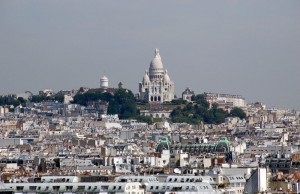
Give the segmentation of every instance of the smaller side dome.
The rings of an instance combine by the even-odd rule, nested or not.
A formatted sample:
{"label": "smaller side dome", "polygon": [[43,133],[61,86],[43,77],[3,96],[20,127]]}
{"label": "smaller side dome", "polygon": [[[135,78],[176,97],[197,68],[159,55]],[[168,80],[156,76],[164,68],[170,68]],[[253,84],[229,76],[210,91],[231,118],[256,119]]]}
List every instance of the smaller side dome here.
{"label": "smaller side dome", "polygon": [[170,82],[170,78],[167,72],[167,70],[165,70],[164,79],[165,82]]}
{"label": "smaller side dome", "polygon": [[143,83],[149,83],[150,81],[148,74],[148,73],[146,70],[145,73],[143,77]]}

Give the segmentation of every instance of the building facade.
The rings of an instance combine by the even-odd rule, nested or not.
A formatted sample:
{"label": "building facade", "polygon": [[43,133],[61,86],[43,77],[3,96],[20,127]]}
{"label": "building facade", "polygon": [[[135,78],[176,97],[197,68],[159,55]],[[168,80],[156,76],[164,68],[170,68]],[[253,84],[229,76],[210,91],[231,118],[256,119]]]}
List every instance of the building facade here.
{"label": "building facade", "polygon": [[245,98],[240,95],[223,94],[215,93],[205,93],[206,95],[206,99],[210,104],[217,103],[221,108],[226,107],[232,108],[235,107],[240,107],[242,108],[247,106],[247,102],[246,102]]}
{"label": "building facade", "polygon": [[182,94],[182,99],[187,101],[190,102],[192,101],[192,96],[195,95],[194,91],[193,91],[189,88],[187,87],[183,93]]}
{"label": "building facade", "polygon": [[160,103],[173,100],[174,98],[174,83],[170,78],[167,72],[168,71],[164,69],[162,61],[158,49],[155,50],[155,55],[153,59],[150,64],[149,71],[146,70],[145,74],[144,74],[142,82],[139,83],[139,99],[142,100],[149,102]]}

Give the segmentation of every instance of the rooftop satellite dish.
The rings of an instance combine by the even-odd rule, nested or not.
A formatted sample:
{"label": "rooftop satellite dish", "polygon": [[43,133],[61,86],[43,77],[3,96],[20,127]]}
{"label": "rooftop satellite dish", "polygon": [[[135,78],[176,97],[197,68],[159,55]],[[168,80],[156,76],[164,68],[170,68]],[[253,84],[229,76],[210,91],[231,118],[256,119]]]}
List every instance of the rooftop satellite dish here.
{"label": "rooftop satellite dish", "polygon": [[181,170],[177,168],[175,168],[174,171],[174,173],[179,174],[181,174]]}

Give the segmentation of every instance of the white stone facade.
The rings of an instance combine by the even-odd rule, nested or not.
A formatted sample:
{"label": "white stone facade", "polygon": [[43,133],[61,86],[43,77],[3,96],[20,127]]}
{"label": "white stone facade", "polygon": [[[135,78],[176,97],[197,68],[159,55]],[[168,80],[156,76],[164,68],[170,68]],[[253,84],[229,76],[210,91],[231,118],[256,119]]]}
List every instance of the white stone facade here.
{"label": "white stone facade", "polygon": [[164,69],[158,49],[156,49],[155,52],[155,56],[151,62],[150,64],[149,71],[146,71],[143,77],[143,79],[141,83],[139,83],[139,98],[140,100],[144,100],[148,102],[155,102],[160,103],[173,100],[174,98],[174,82],[170,80],[170,78],[167,72],[168,71]]}
{"label": "white stone facade", "polygon": [[224,104],[228,105],[230,108],[235,107],[246,107],[247,105],[245,98],[239,95],[224,94],[214,93],[206,93],[206,97],[207,101],[211,104],[213,103]]}

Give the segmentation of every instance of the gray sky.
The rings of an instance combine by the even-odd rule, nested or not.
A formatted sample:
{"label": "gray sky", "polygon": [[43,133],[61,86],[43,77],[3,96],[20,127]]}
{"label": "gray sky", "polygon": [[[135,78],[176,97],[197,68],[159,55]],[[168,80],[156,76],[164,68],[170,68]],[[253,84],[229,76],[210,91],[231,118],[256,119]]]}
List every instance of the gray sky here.
{"label": "gray sky", "polygon": [[116,86],[119,81],[123,82],[124,86],[136,92],[138,91],[138,82],[140,82],[154,55],[154,48],[159,48],[164,65],[175,84],[175,90],[178,97],[187,86],[192,88],[196,93],[213,92],[236,94],[243,95],[249,102],[260,101],[265,103],[270,107],[283,107],[300,109],[300,37],[300,0],[253,0],[249,1],[243,0],[193,0],[157,0],[153,1],[139,0],[106,1],[80,0],[0,0],[0,94],[17,93],[29,90],[35,93],[40,89],[51,88],[57,91],[63,89],[76,89],[81,86],[92,87],[98,87],[100,77],[105,73],[110,80],[110,86]]}

